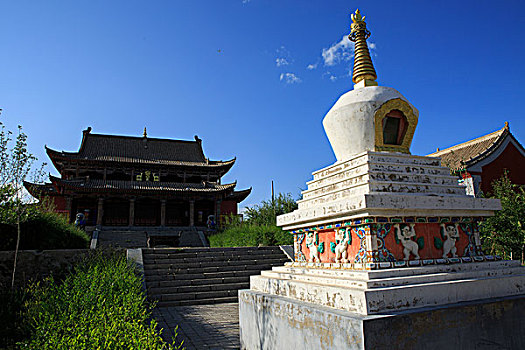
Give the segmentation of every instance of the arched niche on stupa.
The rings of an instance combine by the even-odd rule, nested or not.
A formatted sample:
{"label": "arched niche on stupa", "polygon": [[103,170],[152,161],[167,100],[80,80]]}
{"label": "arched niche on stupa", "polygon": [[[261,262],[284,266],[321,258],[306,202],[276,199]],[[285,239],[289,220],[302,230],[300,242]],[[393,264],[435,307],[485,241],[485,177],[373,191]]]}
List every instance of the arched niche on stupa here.
{"label": "arched niche on stupa", "polygon": [[409,104],[400,98],[396,98],[383,103],[375,113],[374,117],[375,135],[375,151],[381,151],[400,152],[410,154],[410,146],[417,126],[418,118]]}

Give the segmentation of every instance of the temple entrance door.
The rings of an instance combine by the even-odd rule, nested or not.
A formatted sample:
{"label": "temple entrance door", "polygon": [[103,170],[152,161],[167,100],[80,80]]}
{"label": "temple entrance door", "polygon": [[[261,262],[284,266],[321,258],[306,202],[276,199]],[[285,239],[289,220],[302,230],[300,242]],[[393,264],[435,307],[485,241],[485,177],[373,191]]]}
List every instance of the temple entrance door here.
{"label": "temple entrance door", "polygon": [[104,206],[103,225],[108,226],[129,226],[129,201],[124,199],[118,198],[109,198],[104,201]]}
{"label": "temple entrance door", "polygon": [[86,226],[95,226],[97,217],[97,199],[93,198],[85,197],[80,197],[78,198],[74,198],[72,202],[71,215],[72,222],[74,222],[77,213],[81,213],[85,215]]}
{"label": "temple entrance door", "polygon": [[135,205],[135,221],[134,219],[135,226],[160,226],[161,216],[161,205],[160,200],[157,200],[149,198],[142,198],[136,200]]}
{"label": "temple entrance door", "polygon": [[166,204],[166,226],[189,226],[189,206],[187,201],[177,200],[168,200]]}
{"label": "temple entrance door", "polygon": [[195,226],[207,226],[208,215],[215,215],[215,205],[214,201],[210,200],[200,200],[195,202],[195,217],[194,215]]}

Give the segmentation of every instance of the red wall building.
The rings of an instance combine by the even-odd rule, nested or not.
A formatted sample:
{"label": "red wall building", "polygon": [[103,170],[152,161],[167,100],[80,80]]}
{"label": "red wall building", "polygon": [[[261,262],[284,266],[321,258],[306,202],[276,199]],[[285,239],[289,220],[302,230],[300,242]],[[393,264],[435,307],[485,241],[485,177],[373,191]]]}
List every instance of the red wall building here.
{"label": "red wall building", "polygon": [[[442,164],[449,167],[453,173],[460,175],[464,180],[467,187],[467,193],[472,192],[477,196],[481,193],[487,194],[492,192],[492,185],[493,181],[498,179],[507,171],[512,182],[516,184],[525,185],[525,149],[518,141],[510,131],[508,123],[507,122],[503,128],[492,133],[446,149],[440,150],[427,156],[442,157]],[[468,187],[472,187],[469,191]]]}

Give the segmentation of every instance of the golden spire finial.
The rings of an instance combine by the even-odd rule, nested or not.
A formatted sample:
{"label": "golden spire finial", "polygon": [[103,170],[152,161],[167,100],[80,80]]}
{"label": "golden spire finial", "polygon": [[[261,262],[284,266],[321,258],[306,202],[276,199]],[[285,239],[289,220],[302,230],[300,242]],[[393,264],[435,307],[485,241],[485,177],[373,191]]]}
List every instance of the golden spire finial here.
{"label": "golden spire finial", "polygon": [[355,85],[361,82],[358,87],[371,86],[376,86],[378,85],[376,81],[377,77],[370,55],[366,41],[370,35],[370,32],[366,29],[365,16],[360,15],[361,14],[358,8],[355,13],[351,15],[352,22],[351,27],[351,32],[348,39],[355,42],[353,75],[352,79]]}
{"label": "golden spire finial", "polygon": [[147,132],[146,127],[144,127],[143,136],[144,137],[146,138],[147,136]]}

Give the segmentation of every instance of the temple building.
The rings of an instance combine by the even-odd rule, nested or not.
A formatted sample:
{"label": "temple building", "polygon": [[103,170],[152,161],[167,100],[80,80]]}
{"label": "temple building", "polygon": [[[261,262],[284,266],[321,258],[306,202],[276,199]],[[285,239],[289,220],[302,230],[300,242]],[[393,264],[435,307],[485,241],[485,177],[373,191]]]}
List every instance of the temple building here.
{"label": "temple building", "polygon": [[492,183],[503,175],[505,171],[508,171],[508,176],[513,183],[521,185],[525,185],[525,149],[511,132],[507,121],[503,128],[484,136],[441,150],[438,148],[436,152],[427,155],[431,157],[440,157],[442,160],[442,164],[450,168],[452,173],[460,176],[460,181],[466,188],[467,194],[478,196],[482,194],[492,193]]}
{"label": "temple building", "polygon": [[221,178],[232,168],[236,159],[224,161],[212,161],[205,157],[202,146],[202,140],[197,137],[191,141],[153,138],[148,137],[145,129],[142,137],[94,134],[89,126],[83,133],[80,149],[76,152],[57,151],[46,147],[46,152],[61,176],[50,176],[50,183],[39,185],[25,182],[25,186],[32,195],[48,197],[53,201],[57,211],[66,214],[72,223],[77,213],[85,213],[87,226],[206,226],[209,217],[219,218],[225,215],[237,215],[237,205],[250,194],[252,188],[235,192],[236,183],[221,184]]}

